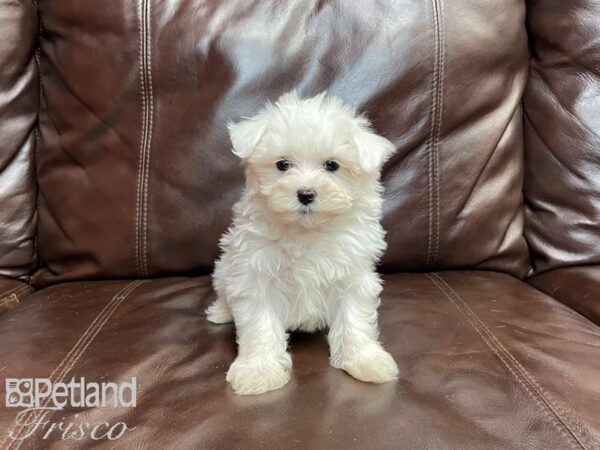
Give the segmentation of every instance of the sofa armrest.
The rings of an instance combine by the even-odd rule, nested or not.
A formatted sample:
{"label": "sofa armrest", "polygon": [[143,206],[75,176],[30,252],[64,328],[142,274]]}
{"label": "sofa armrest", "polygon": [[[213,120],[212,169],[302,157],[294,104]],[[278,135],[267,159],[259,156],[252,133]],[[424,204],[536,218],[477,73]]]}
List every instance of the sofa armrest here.
{"label": "sofa armrest", "polygon": [[0,315],[7,311],[21,301],[21,299],[33,292],[35,290],[28,284],[15,280],[3,278],[0,278]]}
{"label": "sofa armrest", "polygon": [[558,269],[543,273],[528,280],[531,285],[565,304],[589,319],[596,324],[600,324],[600,265],[594,266],[578,266]]}
{"label": "sofa armrest", "polygon": [[35,241],[37,219],[36,210],[37,186],[35,176],[35,154],[36,139],[35,134],[38,112],[40,81],[35,57],[39,30],[38,14],[35,1],[9,1],[0,3],[0,220],[1,224],[0,243],[0,277],[9,278],[25,278],[36,268]]}

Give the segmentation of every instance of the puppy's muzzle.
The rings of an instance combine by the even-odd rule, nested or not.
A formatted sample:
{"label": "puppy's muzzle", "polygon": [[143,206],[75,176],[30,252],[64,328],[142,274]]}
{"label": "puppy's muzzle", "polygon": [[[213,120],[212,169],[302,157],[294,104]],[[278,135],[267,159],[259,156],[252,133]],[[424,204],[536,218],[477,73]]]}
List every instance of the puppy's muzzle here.
{"label": "puppy's muzzle", "polygon": [[310,189],[301,189],[297,191],[297,197],[299,202],[304,205],[308,205],[313,202],[316,197],[316,193],[314,190]]}

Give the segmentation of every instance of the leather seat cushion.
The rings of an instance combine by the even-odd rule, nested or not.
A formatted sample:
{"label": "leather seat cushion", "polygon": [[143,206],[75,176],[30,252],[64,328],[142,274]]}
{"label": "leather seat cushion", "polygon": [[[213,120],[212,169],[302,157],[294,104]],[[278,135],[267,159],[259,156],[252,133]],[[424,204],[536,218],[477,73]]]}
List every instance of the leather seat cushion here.
{"label": "leather seat cushion", "polygon": [[600,265],[596,266],[579,266],[556,269],[534,277],[528,280],[528,283],[558,300],[589,319],[600,326]]}
{"label": "leather seat cushion", "polygon": [[[395,448],[598,448],[600,441],[600,416],[596,413],[600,395],[600,328],[548,296],[511,277],[491,272],[450,272],[438,274],[386,275],[380,315],[382,339],[399,364],[400,377],[396,384],[366,385],[329,366],[325,335],[293,335],[290,344],[295,368],[291,383],[283,389],[260,396],[243,397],[234,395],[225,381],[225,373],[236,353],[233,325],[209,325],[202,312],[213,296],[209,278],[171,278],[146,281],[79,282],[57,285],[34,293],[0,318],[0,367],[4,377],[49,377],[55,381],[83,377],[90,381],[124,381],[137,376],[138,391],[136,408],[67,409],[47,415],[49,421],[125,422],[132,430],[116,441],[79,442],[99,448],[344,448]],[[21,449],[51,445],[68,446],[56,432],[43,442],[40,432],[22,442]],[[14,408],[0,408],[0,429],[16,432]]]}

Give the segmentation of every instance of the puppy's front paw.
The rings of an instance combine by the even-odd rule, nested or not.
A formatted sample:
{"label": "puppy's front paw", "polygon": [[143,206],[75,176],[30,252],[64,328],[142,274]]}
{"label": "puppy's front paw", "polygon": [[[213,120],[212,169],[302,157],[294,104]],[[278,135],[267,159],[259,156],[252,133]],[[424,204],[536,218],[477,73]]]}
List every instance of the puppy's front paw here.
{"label": "puppy's front paw", "polygon": [[378,383],[382,383],[394,380],[398,377],[398,368],[396,363],[390,354],[382,348],[378,346],[376,347],[368,347],[358,353],[351,358],[345,360],[337,367],[344,370],[357,379],[365,382]]}
{"label": "puppy's front paw", "polygon": [[279,359],[275,358],[258,359],[257,357],[250,359],[243,359],[237,358],[230,367],[227,373],[226,379],[231,385],[236,394],[247,395],[260,394],[269,391],[281,388],[287,384],[290,379],[291,361],[290,355],[286,353],[285,357]]}

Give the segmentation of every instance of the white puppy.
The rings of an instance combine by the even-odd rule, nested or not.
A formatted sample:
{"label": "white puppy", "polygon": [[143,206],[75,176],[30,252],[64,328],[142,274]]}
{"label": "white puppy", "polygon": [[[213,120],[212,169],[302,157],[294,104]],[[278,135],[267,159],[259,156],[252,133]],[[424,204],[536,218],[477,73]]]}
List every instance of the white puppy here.
{"label": "white puppy", "polygon": [[287,349],[288,330],[312,331],[327,327],[331,364],[360,380],[377,383],[393,380],[398,372],[395,362],[378,341],[377,312],[382,283],[374,268],[386,246],[381,223],[382,187],[379,181],[381,166],[396,149],[389,141],[371,131],[369,122],[337,98],[323,94],[303,101],[293,92],[284,95],[274,104],[268,104],[255,116],[229,126],[234,153],[244,161],[246,174],[246,188],[241,200],[235,205],[233,224],[221,239],[222,256],[216,263],[213,279],[218,298],[207,310],[208,320],[214,323],[235,322],[239,354],[227,372],[227,379],[237,394],[256,394],[280,388],[289,381],[292,361]]}

